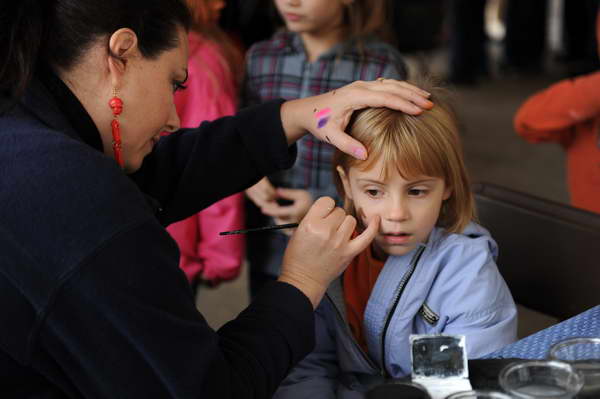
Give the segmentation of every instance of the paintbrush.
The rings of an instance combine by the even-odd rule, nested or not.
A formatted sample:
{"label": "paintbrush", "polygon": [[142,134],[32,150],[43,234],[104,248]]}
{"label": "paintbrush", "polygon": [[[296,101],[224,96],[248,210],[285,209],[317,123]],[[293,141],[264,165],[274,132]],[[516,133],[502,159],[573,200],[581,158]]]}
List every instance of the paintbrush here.
{"label": "paintbrush", "polygon": [[298,227],[298,223],[291,223],[287,224],[277,225],[266,226],[255,228],[239,230],[231,231],[220,232],[219,235],[224,235],[243,234],[257,232],[262,232],[290,228],[294,228]]}

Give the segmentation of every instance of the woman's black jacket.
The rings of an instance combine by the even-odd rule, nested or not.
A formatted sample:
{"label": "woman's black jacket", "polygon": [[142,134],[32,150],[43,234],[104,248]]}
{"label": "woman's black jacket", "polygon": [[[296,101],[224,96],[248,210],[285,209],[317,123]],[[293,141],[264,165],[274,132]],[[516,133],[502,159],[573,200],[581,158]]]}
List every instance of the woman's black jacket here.
{"label": "woman's black jacket", "polygon": [[248,109],[233,117],[225,118],[163,137],[135,175],[126,176],[112,159],[103,154],[97,129],[76,98],[56,76],[35,80],[21,103],[0,118],[0,389],[2,398],[269,398],[290,368],[310,351],[314,343],[313,313],[309,300],[295,288],[282,282],[271,285],[236,319],[214,332],[196,308],[187,280],[178,267],[178,248],[163,227],[193,214],[220,199],[252,185],[263,176],[293,164],[296,146],[288,147],[280,122],[280,101]]}

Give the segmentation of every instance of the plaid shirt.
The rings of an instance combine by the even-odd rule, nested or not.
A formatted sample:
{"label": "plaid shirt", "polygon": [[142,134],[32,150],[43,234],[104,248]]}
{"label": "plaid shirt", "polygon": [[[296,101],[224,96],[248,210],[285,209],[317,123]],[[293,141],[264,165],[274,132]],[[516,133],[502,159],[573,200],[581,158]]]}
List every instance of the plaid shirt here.
{"label": "plaid shirt", "polygon": [[[346,43],[339,44],[313,62],[308,62],[300,35],[289,32],[282,32],[274,35],[270,40],[257,43],[247,53],[246,77],[242,97],[242,105],[247,106],[277,98],[294,99],[317,95],[340,87],[357,80],[372,80],[381,77],[403,80],[407,77],[406,67],[398,51],[381,41],[370,40],[365,42],[363,56],[356,46]],[[332,146],[317,139],[311,135],[306,135],[298,143],[298,159],[293,168],[270,178],[275,186],[305,189],[312,193],[313,199],[326,195],[339,199],[333,181],[331,161],[333,150]]]}

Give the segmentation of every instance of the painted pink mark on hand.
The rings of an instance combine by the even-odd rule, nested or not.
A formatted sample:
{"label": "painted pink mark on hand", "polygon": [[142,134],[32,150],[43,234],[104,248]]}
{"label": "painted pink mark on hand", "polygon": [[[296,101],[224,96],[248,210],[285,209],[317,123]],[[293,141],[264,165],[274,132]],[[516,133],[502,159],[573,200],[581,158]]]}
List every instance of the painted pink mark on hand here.
{"label": "painted pink mark on hand", "polygon": [[331,108],[325,108],[315,114],[315,117],[318,119],[331,113],[332,112]]}
{"label": "painted pink mark on hand", "polygon": [[319,128],[321,128],[325,126],[328,122],[332,111],[331,108],[326,108],[316,113],[314,117],[318,119],[317,126]]}

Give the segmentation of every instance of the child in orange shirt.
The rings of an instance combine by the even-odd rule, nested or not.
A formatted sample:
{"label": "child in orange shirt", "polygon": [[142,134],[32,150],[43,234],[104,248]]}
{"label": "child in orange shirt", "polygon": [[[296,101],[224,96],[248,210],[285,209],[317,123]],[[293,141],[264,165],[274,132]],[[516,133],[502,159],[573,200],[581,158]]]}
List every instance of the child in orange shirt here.
{"label": "child in orange shirt", "polygon": [[[558,142],[566,150],[567,160],[567,176],[572,205],[593,212],[600,213],[600,71],[576,78],[564,80],[530,97],[520,108],[515,117],[514,124],[516,132],[531,143],[548,142]],[[596,36],[600,39],[600,21],[597,17]]]}

